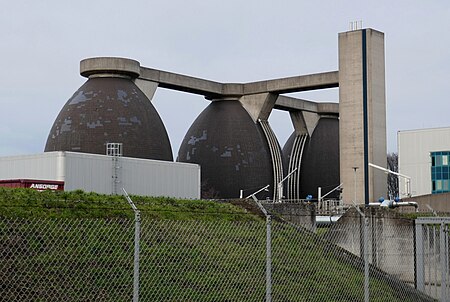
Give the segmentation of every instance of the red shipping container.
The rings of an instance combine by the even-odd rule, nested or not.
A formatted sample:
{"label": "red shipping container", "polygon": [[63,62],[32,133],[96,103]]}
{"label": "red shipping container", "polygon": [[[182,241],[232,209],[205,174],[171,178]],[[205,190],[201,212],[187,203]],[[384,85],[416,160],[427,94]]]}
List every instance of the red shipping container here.
{"label": "red shipping container", "polygon": [[0,180],[0,187],[21,188],[29,188],[34,189],[39,191],[46,190],[53,190],[64,191],[64,181],[39,180],[27,179],[12,179],[10,180]]}

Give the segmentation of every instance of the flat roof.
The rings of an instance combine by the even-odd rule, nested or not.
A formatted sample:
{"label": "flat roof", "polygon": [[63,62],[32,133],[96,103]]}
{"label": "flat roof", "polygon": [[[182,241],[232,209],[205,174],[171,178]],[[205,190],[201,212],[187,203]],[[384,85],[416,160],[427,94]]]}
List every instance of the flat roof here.
{"label": "flat roof", "polygon": [[431,131],[446,130],[450,130],[450,126],[446,126],[448,127],[439,127],[425,128],[417,129],[399,130],[397,132],[398,134],[403,133],[421,132]]}

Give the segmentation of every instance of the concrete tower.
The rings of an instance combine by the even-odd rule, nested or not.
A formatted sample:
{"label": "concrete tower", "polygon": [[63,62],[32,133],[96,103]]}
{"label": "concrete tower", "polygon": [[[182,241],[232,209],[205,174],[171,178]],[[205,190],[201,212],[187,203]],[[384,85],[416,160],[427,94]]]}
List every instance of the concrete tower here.
{"label": "concrete tower", "polygon": [[387,159],[386,136],[385,68],[384,43],[384,33],[371,29],[360,29],[339,34],[339,108],[340,180],[344,185],[343,196],[344,202],[349,203],[356,198],[357,203],[373,201],[382,196],[386,196],[386,174],[382,172],[369,167],[369,162],[386,168]]}

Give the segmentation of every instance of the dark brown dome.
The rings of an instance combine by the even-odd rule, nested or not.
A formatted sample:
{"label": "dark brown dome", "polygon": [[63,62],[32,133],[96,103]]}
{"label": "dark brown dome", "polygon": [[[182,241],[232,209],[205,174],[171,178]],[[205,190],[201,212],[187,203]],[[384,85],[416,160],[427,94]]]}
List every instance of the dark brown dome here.
{"label": "dark brown dome", "polygon": [[272,196],[273,172],[270,153],[262,128],[259,124],[255,124],[246,111],[237,100],[213,101],[196,119],[188,131],[181,145],[178,155],[178,161],[197,164],[201,165],[202,193],[203,198],[238,198],[241,189],[245,190],[243,194],[248,195],[269,184],[271,185],[270,191],[257,194],[258,198],[264,198]]}
{"label": "dark brown dome", "polygon": [[58,115],[50,131],[45,148],[45,152],[54,151],[69,151],[100,154],[106,154],[106,143],[123,143],[123,156],[141,158],[172,161],[173,157],[168,136],[161,119],[150,101],[131,79],[119,77],[97,77],[90,79],[81,86],[67,102]]}
{"label": "dark brown dome", "polygon": [[[299,178],[298,192],[293,192],[292,195],[305,199],[307,195],[311,195],[317,199],[317,191],[319,186],[323,188],[324,193],[329,191],[340,184],[339,159],[339,120],[335,117],[321,117],[311,137],[307,138],[304,147],[301,160],[301,164]],[[284,162],[284,167],[288,167],[291,152],[293,147],[295,136],[295,131],[290,137],[283,148]],[[339,193],[335,192],[328,196],[337,198]]]}

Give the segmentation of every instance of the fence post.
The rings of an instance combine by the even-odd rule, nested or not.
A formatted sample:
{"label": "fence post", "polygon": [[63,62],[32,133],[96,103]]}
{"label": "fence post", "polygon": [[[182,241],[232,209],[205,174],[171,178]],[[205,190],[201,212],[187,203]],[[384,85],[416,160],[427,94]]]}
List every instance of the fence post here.
{"label": "fence post", "polygon": [[257,199],[256,198],[254,199],[257,205],[266,217],[266,302],[271,302],[272,300],[272,273],[271,275],[272,267],[271,239],[271,216]]}
{"label": "fence post", "polygon": [[447,301],[446,297],[447,287],[446,274],[447,276],[447,254],[446,247],[447,249],[446,240],[446,236],[445,232],[446,226],[443,221],[442,223],[441,221],[440,230],[440,249],[441,271],[441,300],[439,301]]}
{"label": "fence post", "polygon": [[122,189],[128,202],[132,208],[134,212],[135,216],[135,225],[134,248],[134,259],[133,282],[133,302],[139,302],[139,267],[140,245],[140,223],[141,221],[140,216],[140,212],[135,205],[123,187]]}
{"label": "fence post", "polygon": [[417,219],[415,221],[415,256],[416,264],[415,273],[416,289],[422,292],[425,292],[425,273],[424,256],[423,229],[423,225],[419,223]]}
{"label": "fence post", "polygon": [[[364,255],[359,255],[364,257],[364,300],[365,302],[369,302],[369,269],[369,262],[368,243],[369,219],[361,210],[358,206],[354,203],[355,208],[359,214],[364,220],[363,228],[363,251]],[[360,245],[361,247],[361,242]]]}
{"label": "fence post", "polygon": [[368,238],[369,218],[365,216],[364,217],[364,268],[364,292],[365,302],[369,302],[369,257],[368,246],[369,246],[368,242]]}

